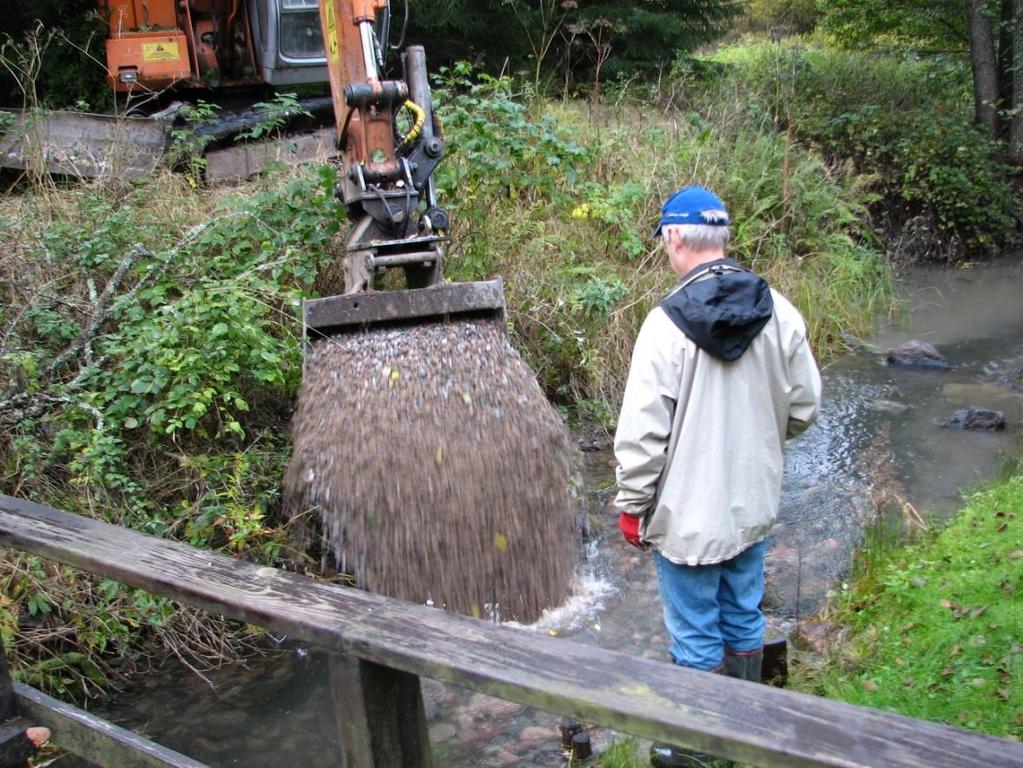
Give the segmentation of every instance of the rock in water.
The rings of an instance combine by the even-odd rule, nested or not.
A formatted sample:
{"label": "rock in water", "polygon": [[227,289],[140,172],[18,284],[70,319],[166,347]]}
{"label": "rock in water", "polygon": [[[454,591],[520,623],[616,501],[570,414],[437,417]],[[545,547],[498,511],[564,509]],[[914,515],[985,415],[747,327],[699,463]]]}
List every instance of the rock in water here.
{"label": "rock in water", "polygon": [[486,321],[426,324],[340,335],[316,342],[307,358],[293,426],[294,454],[285,479],[285,504],[292,518],[316,511],[322,520],[324,537],[339,566],[366,590],[416,602],[425,602],[473,616],[530,622],[567,597],[577,549],[575,515],[569,484],[571,468],[570,438],[560,416],[547,401],[534,376],[507,341],[502,322]]}
{"label": "rock in water", "polygon": [[922,368],[949,369],[950,365],[933,344],[925,341],[912,340],[902,344],[888,352],[886,359],[888,365]]}
{"label": "rock in water", "polygon": [[965,430],[990,431],[1004,430],[1006,426],[1006,420],[1002,412],[974,406],[970,406],[965,409],[955,411],[951,419],[947,422],[945,426],[958,426]]}

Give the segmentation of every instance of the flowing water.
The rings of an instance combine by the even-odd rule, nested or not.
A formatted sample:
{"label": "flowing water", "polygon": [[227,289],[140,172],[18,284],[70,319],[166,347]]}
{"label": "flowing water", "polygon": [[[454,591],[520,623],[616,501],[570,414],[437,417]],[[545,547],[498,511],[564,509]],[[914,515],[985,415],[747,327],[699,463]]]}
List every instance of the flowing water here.
{"label": "flowing water", "polygon": [[[1005,458],[1018,454],[1023,409],[1020,372],[1023,365],[1023,266],[1014,263],[953,270],[916,270],[903,290],[910,300],[908,321],[885,331],[860,350],[825,369],[825,402],[819,423],[788,446],[781,513],[769,553],[767,606],[772,634],[790,633],[796,620],[820,610],[829,592],[848,572],[855,545],[880,508],[918,522],[949,514],[964,493],[996,475]],[[335,765],[336,737],[323,654],[286,643],[283,652],[244,668],[230,668],[213,675],[214,688],[186,671],[151,677],[138,689],[105,706],[100,714],[214,766],[269,767],[287,763],[315,768]],[[606,508],[613,480],[611,453],[605,450],[584,455],[584,480],[594,534],[587,546],[572,599],[523,631],[544,632],[640,656],[667,658],[650,558],[624,545]],[[424,680],[424,692],[438,767],[562,765],[556,716]],[[882,365],[886,349],[910,338],[933,342],[953,366],[948,370],[909,370]],[[967,404],[1003,410],[1009,427],[1001,432],[972,432],[941,425]],[[597,749],[607,733],[594,731]]]}

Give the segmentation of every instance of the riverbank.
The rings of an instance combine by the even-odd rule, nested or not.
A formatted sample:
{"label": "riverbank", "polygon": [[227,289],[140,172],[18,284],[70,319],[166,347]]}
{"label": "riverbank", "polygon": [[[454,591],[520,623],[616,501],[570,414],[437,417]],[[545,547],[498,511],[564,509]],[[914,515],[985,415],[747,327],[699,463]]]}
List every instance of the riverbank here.
{"label": "riverbank", "polygon": [[968,496],[964,508],[936,533],[921,533],[906,546],[892,546],[878,537],[861,553],[854,576],[842,585],[839,598],[822,617],[833,625],[834,635],[821,664],[800,665],[792,687],[814,694],[1019,740],[1023,739],[1023,557],[1023,464],[1017,464],[1011,478]]}

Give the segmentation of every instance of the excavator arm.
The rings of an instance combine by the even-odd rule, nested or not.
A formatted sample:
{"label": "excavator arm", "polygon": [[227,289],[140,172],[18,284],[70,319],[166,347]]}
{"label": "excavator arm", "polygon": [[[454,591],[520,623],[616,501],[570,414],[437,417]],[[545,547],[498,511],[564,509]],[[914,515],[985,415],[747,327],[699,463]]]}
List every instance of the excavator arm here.
{"label": "excavator arm", "polygon": [[[387,29],[388,0],[320,0],[320,13],[336,122],[336,138],[343,164],[339,191],[352,226],[345,246],[345,293],[356,293],[370,290],[375,274],[397,266],[404,270],[408,289],[439,285],[443,280],[443,247],[448,216],[436,203],[432,173],[444,155],[444,141],[434,133],[432,106],[423,47],[411,46],[403,57],[404,79],[385,79],[383,72],[387,41],[379,38],[380,30]],[[396,117],[405,110],[410,126],[403,136],[398,134]]]}

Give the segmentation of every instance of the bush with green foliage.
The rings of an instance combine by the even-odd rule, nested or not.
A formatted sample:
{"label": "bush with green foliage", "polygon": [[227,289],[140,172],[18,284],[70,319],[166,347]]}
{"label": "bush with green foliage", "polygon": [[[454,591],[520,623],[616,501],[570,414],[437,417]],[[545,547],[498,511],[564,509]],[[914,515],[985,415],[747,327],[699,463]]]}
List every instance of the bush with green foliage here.
{"label": "bush with green foliage", "polygon": [[[1002,162],[1002,147],[973,127],[968,65],[958,60],[945,58],[917,59],[913,57],[831,50],[809,46],[784,46],[756,43],[729,47],[714,55],[713,61],[727,66],[722,88],[746,94],[748,112],[769,117],[780,130],[787,130],[832,158],[852,161],[860,174],[871,179],[877,198],[876,210],[897,227],[915,217],[924,216],[939,233],[941,252],[929,254],[935,257],[997,252],[1013,243],[1019,223],[1016,214],[1018,200],[1013,193],[1013,171]],[[717,92],[707,98],[716,102],[721,96]]]}
{"label": "bush with green foliage", "polygon": [[[288,553],[280,505],[280,482],[289,451],[287,419],[301,376],[301,322],[296,316],[296,303],[323,264],[342,215],[333,193],[335,170],[328,168],[252,189],[246,197],[225,197],[212,207],[209,193],[193,190],[179,177],[163,176],[118,188],[97,184],[7,198],[6,255],[2,264],[6,296],[0,308],[0,363],[7,382],[0,397],[0,491],[263,562],[275,562]],[[19,606],[28,625],[76,627],[68,638],[58,632],[42,658],[65,659],[51,670],[41,661],[31,667],[35,676],[53,673],[47,687],[60,687],[72,665],[91,680],[106,652],[135,653],[126,637],[156,633],[178,650],[207,636],[167,601],[122,588],[103,587],[58,568],[20,557],[6,559],[3,570],[9,600],[0,611],[6,626],[14,625]],[[45,644],[20,640],[14,651],[32,656]]]}

